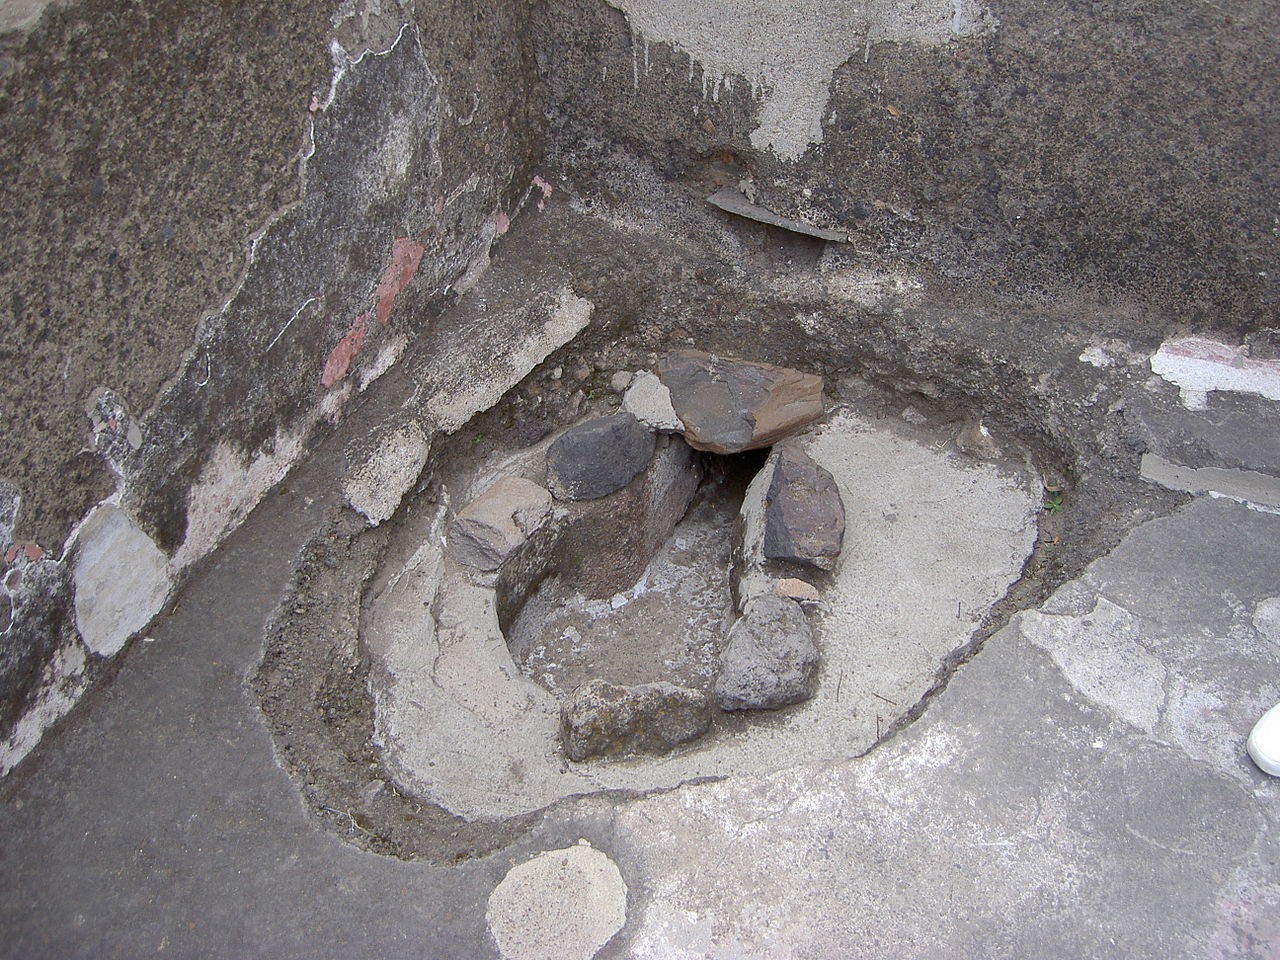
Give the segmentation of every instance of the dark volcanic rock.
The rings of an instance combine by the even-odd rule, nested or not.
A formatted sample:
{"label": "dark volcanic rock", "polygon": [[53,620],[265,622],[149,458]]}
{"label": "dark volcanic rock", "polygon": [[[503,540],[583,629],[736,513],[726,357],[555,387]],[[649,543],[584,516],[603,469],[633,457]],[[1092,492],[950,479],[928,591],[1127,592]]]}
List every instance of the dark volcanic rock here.
{"label": "dark volcanic rock", "polygon": [[773,595],[765,595],[753,601],[730,631],[728,643],[721,657],[721,672],[713,688],[717,704],[722,710],[773,709],[807,700],[817,689],[819,655],[817,645],[807,618],[795,602]]}
{"label": "dark volcanic rock", "polygon": [[567,501],[596,499],[620,491],[649,465],[655,449],[655,436],[629,413],[620,413],[613,416],[595,419],[573,426],[553,443],[547,453],[547,484],[557,498]]}
{"label": "dark volcanic rock", "polygon": [[784,439],[823,415],[821,376],[766,364],[722,359],[699,351],[687,350],[671,353],[659,363],[658,376],[670,392],[673,410],[684,425],[684,437],[693,448],[723,454],[764,447]]}
{"label": "dark volcanic rock", "polygon": [[763,550],[765,558],[794,562],[829,571],[833,568],[840,552],[845,528],[845,512],[835,480],[831,473],[816,463],[798,446],[789,443],[775,450],[776,464],[766,498]]}
{"label": "dark volcanic rock", "polygon": [[663,682],[621,687],[596,678],[580,688],[563,708],[561,716],[561,734],[568,757],[579,762],[591,757],[642,753],[661,754],[680,744],[700,737],[710,726],[712,704],[704,693]]}

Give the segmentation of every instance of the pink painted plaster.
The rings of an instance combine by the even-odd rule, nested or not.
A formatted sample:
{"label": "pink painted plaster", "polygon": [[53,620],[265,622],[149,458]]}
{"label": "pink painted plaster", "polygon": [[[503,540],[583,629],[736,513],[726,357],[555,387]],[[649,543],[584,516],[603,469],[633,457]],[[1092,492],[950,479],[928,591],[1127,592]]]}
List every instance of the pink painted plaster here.
{"label": "pink painted plaster", "polygon": [[327,358],[321,379],[322,385],[327,388],[332,386],[346,376],[352,362],[362,347],[368,334],[370,315],[366,312],[356,317],[347,333],[330,352]]}
{"label": "pink painted plaster", "polygon": [[376,316],[380,325],[385,325],[389,320],[395,297],[410,283],[418,268],[424,253],[423,245],[407,237],[401,237],[394,240],[392,245],[391,260],[374,292],[376,303]]}

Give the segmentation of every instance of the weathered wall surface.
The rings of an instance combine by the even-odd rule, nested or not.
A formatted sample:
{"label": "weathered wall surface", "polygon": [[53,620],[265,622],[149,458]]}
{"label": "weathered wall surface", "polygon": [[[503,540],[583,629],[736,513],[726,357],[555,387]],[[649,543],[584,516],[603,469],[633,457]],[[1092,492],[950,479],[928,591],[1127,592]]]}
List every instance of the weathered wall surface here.
{"label": "weathered wall surface", "polygon": [[1272,38],[1280,31],[1280,7],[1256,0],[1221,8],[1207,4],[1012,0],[828,3],[817,0],[719,0],[672,3],[642,0],[551,0],[542,27],[559,170],[590,176],[593,150],[603,160],[619,144],[699,189],[746,182],[760,205],[850,234],[856,248],[1018,296],[1053,297],[1076,294],[1140,304],[1189,327],[1245,330],[1274,321],[1280,290],[1277,283],[1280,118],[1273,107],[1280,71]]}
{"label": "weathered wall surface", "polygon": [[6,441],[0,454],[0,546],[5,566],[0,603],[0,773],[22,757],[48,723],[64,712],[99,666],[158,612],[189,565],[207,553],[292,466],[317,431],[394,362],[456,285],[487,263],[488,250],[529,190],[529,163],[541,150],[542,104],[534,98],[525,4],[487,3],[295,2],[268,5],[86,2],[0,5],[0,207],[0,282],[4,331],[0,407]]}

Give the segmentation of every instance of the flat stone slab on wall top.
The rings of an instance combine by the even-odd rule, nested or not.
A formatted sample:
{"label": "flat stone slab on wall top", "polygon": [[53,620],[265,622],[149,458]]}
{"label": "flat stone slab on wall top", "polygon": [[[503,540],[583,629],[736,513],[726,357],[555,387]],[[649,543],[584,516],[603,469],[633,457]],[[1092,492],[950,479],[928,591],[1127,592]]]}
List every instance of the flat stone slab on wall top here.
{"label": "flat stone slab on wall top", "polygon": [[569,501],[598,499],[621,490],[647,467],[654,453],[655,439],[653,433],[628,413],[620,413],[607,417],[597,418],[571,427],[552,443],[547,453],[547,484],[558,499]]}
{"label": "flat stone slab on wall top", "polygon": [[822,377],[778,366],[723,358],[691,349],[672,353],[659,362],[658,377],[669,391],[674,412],[684,426],[685,439],[697,449],[726,454],[768,446],[797,432],[823,415]]}

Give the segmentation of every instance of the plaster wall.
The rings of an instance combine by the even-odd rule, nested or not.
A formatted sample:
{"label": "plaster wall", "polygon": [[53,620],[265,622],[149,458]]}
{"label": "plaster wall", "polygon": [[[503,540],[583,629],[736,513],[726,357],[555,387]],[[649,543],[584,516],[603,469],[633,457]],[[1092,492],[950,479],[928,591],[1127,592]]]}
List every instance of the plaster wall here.
{"label": "plaster wall", "polygon": [[0,553],[5,563],[0,645],[0,773],[9,771],[112,657],[159,612],[188,569],[220,542],[370,383],[387,370],[452,296],[452,286],[471,266],[481,264],[528,192],[542,133],[524,3],[410,3],[373,0],[214,5],[86,0],[77,4],[0,4],[0,287],[3,291],[0,394]]}
{"label": "plaster wall", "polygon": [[858,256],[885,260],[1026,301],[1029,309],[1054,300],[1092,298],[1105,312],[1142,314],[1133,332],[1154,338],[1156,327],[1241,332],[1276,323],[1278,234],[1280,120],[1274,106],[1280,67],[1272,39],[1280,30],[1280,8],[1251,0],[1230,7],[1172,2],[1002,0],[830,3],[822,0],[677,2],[643,0],[549,0],[539,24],[552,101],[551,173],[571,183],[632,176],[619,154],[626,152],[705,195],[723,186],[742,186],[750,199],[778,213],[848,235]]}

